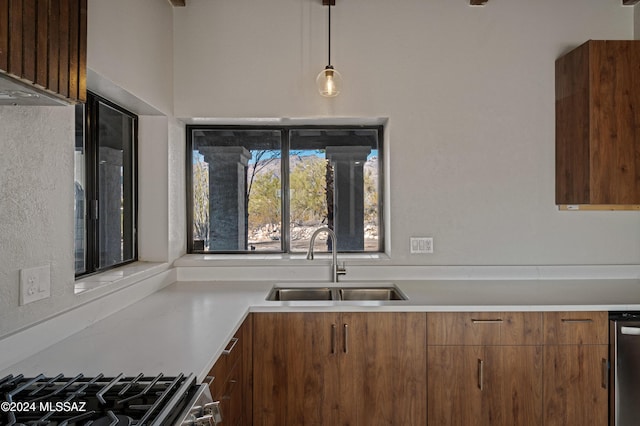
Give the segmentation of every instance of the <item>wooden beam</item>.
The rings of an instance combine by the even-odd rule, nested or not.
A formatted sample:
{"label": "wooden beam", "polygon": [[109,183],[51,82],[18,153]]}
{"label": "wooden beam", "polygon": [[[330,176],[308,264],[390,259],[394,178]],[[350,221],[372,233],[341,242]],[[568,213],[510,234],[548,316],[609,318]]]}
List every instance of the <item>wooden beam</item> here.
{"label": "wooden beam", "polygon": [[[482,6],[488,2],[488,0],[470,0],[470,5],[475,6]],[[625,1],[629,1],[627,0],[622,0]],[[636,0],[636,1],[640,1],[640,0]]]}
{"label": "wooden beam", "polygon": [[186,5],[186,0],[169,0],[169,1],[173,7],[185,7]]}
{"label": "wooden beam", "polygon": [[624,0],[622,1],[623,5],[628,6],[632,6],[638,3],[640,0]]}

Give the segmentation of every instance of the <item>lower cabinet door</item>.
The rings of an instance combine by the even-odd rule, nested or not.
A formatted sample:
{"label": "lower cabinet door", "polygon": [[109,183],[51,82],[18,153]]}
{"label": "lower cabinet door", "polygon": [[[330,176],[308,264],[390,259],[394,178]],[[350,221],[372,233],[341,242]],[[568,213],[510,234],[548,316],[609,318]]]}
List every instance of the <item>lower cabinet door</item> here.
{"label": "lower cabinet door", "polygon": [[426,313],[254,313],[253,367],[254,375],[254,424],[280,426],[307,425],[337,426],[369,426],[382,425],[421,426],[426,425]]}
{"label": "lower cabinet door", "polygon": [[339,325],[341,337],[339,350],[343,353],[339,356],[340,373],[341,409],[340,425],[353,425],[372,426],[377,425],[422,426],[426,425],[426,315],[422,313],[343,313]]}
{"label": "lower cabinet door", "polygon": [[579,425],[608,426],[608,345],[550,345],[545,347],[544,400],[544,426],[570,426]]}
{"label": "lower cabinet door", "polygon": [[510,426],[540,426],[542,417],[542,346],[428,346],[428,375],[427,405],[429,425],[485,426],[489,425]]}
{"label": "lower cabinet door", "polygon": [[452,425],[461,426],[479,426],[484,424],[481,417],[482,407],[482,395],[480,371],[480,360],[484,359],[484,348],[480,346],[429,346],[427,350],[428,364],[427,379],[427,424],[442,426]]}
{"label": "lower cabinet door", "polygon": [[337,425],[339,412],[337,318],[337,314],[317,313],[253,313],[253,369],[254,375],[253,425],[288,426],[301,425]]}

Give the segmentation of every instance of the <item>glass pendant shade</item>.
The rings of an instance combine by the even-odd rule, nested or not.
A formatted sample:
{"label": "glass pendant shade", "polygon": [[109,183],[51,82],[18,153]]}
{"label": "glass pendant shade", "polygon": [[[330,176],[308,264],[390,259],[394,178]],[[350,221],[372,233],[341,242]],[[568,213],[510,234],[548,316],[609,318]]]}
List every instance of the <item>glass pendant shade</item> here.
{"label": "glass pendant shade", "polygon": [[337,96],[340,92],[342,88],[342,78],[339,72],[330,65],[328,65],[325,69],[320,72],[317,77],[316,80],[317,87],[320,94],[325,97],[333,97]]}

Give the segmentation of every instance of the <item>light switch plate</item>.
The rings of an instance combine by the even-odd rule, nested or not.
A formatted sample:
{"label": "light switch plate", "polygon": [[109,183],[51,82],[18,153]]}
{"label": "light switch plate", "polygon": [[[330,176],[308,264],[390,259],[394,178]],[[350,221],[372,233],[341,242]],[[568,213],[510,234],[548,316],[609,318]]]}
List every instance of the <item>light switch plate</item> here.
{"label": "light switch plate", "polygon": [[51,283],[50,272],[50,265],[46,265],[38,267],[21,269],[20,272],[20,305],[25,305],[32,302],[50,297],[50,287]]}
{"label": "light switch plate", "polygon": [[428,254],[433,253],[433,237],[410,237],[410,254]]}

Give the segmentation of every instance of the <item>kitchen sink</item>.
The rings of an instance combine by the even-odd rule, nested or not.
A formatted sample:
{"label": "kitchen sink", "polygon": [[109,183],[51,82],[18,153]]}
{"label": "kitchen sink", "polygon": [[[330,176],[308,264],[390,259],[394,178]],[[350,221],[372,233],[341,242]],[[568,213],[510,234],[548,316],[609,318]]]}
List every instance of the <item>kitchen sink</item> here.
{"label": "kitchen sink", "polygon": [[266,299],[268,301],[396,301],[407,300],[407,298],[396,286],[388,286],[380,287],[376,286],[338,287],[281,287],[277,285],[270,291]]}
{"label": "kitchen sink", "polygon": [[274,287],[268,295],[266,300],[271,301],[311,301],[334,300],[332,289],[328,287],[316,288],[286,288]]}
{"label": "kitchen sink", "polygon": [[370,287],[368,288],[340,288],[338,291],[340,300],[351,301],[363,300],[364,301],[380,301],[403,300],[407,300],[407,297],[396,288],[394,287]]}

